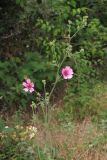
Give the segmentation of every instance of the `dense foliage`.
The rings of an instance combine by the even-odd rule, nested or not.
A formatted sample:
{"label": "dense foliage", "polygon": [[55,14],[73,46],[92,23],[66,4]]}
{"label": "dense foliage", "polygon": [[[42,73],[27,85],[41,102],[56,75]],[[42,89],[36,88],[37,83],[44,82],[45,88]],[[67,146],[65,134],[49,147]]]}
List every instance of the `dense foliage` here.
{"label": "dense foliage", "polygon": [[[0,82],[1,86],[0,93],[1,109],[14,108],[25,107],[35,98],[32,96],[28,96],[22,92],[22,82],[24,78],[29,77],[35,82],[36,86],[36,90],[42,92],[43,88],[42,80],[46,80],[47,84],[47,88],[49,91],[54,82],[57,69],[65,54],[68,45],[72,46],[71,47],[68,53],[72,55],[66,59],[66,65],[69,65],[74,68],[75,76],[72,81],[68,83],[66,90],[67,90],[65,101],[68,105],[72,103],[71,102],[69,96],[72,98],[76,96],[76,100],[74,98],[73,107],[78,109],[78,105],[84,107],[84,101],[88,101],[87,96],[89,90],[92,89],[92,85],[94,85],[101,79],[105,72],[102,69],[106,60],[106,56],[107,48],[106,50],[107,34],[107,25],[105,20],[107,17],[105,9],[107,4],[106,5],[106,1],[88,1],[90,0],[84,1],[85,0],[80,1],[70,0],[66,1],[60,0],[61,1],[36,0],[38,1],[30,0],[25,0],[7,1],[5,0],[0,2],[1,23],[0,30],[1,39],[0,40],[1,49],[0,54],[1,58],[0,65]],[[63,85],[60,89],[64,89]]]}

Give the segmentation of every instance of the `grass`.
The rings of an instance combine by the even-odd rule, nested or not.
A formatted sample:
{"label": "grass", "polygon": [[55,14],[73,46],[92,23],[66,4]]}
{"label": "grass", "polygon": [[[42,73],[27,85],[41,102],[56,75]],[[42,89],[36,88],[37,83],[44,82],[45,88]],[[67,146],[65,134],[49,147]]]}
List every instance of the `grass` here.
{"label": "grass", "polygon": [[[28,116],[24,115],[23,119],[23,112],[18,112],[10,119],[4,122],[0,119],[0,160],[107,160],[107,121],[106,114],[107,116],[106,107],[106,85],[104,84],[99,86],[95,87],[94,95],[90,101],[89,106],[95,110],[96,114],[93,122],[91,116],[86,117],[83,121],[79,122],[80,121],[72,121],[69,113],[65,113],[62,108],[55,108],[50,111],[49,115],[49,119],[48,123],[44,123],[42,119],[38,118],[36,114],[30,122],[28,118],[24,118]],[[10,126],[8,128],[4,126]],[[35,129],[36,126],[37,132]]]}
{"label": "grass", "polygon": [[104,159],[106,160],[107,154],[107,144],[106,146],[107,138],[105,132],[104,132],[92,123],[90,119],[88,118],[89,119],[85,119],[83,122],[74,124],[69,122],[68,126],[66,125],[57,124],[53,125],[53,123],[49,125],[52,127],[48,128],[41,126],[42,127],[38,128],[38,132],[36,136],[36,144],[37,142],[39,146],[43,148],[45,147],[45,144],[49,144],[47,145],[57,149],[58,152],[57,157],[58,158],[62,158],[65,160],[100,160]]}
{"label": "grass", "polygon": [[[54,116],[49,123],[48,122],[48,126],[41,121],[36,119],[36,121],[35,125],[37,129],[37,131],[30,140],[28,143],[30,144],[29,142],[33,142],[30,147],[32,148],[36,144],[37,147],[41,149],[43,154],[45,154],[47,160],[102,160],[106,160],[107,158],[107,137],[106,130],[102,130],[104,129],[100,128],[104,126],[99,126],[94,123],[92,123],[91,118],[87,118],[85,119],[81,122],[70,122],[72,121],[66,122],[60,122],[55,119],[54,120]],[[29,129],[29,132],[26,132],[25,129],[30,128],[32,124],[29,125],[21,127],[21,125],[15,127],[18,128],[16,129],[22,128],[22,132],[16,136],[17,135],[13,134],[12,133],[12,137],[16,142],[16,140],[22,144],[26,142],[29,138],[32,133],[32,129]],[[37,160],[44,160],[39,152],[40,156]],[[12,158],[8,159],[7,157],[7,160],[13,160]],[[60,110],[56,111],[55,111],[57,115],[57,113]],[[18,137],[19,135],[21,135],[20,136],[19,140]],[[10,133],[11,135],[11,130]],[[25,150],[27,149],[26,147]],[[3,160],[5,159],[0,159]],[[22,160],[24,159],[19,159]]]}

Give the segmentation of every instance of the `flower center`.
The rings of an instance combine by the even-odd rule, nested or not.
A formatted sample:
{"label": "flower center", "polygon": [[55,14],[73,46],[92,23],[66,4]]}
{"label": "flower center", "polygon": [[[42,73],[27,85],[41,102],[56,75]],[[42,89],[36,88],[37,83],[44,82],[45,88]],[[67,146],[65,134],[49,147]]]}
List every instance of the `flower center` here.
{"label": "flower center", "polygon": [[28,83],[27,86],[28,89],[31,89],[32,87],[31,83]]}
{"label": "flower center", "polygon": [[65,76],[68,76],[69,75],[69,71],[67,70],[65,70],[64,73]]}

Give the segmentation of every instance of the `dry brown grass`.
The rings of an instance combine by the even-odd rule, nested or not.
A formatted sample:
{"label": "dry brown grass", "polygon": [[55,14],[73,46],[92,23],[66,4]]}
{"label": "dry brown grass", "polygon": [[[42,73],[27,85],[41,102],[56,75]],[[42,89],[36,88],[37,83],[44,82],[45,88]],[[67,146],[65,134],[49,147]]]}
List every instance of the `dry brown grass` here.
{"label": "dry brown grass", "polygon": [[87,118],[81,123],[76,124],[73,130],[69,130],[62,128],[58,123],[57,126],[52,123],[51,125],[51,129],[50,127],[38,126],[38,133],[36,137],[36,143],[42,147],[43,149],[46,143],[49,146],[53,146],[58,149],[58,157],[63,157],[64,159],[65,160],[107,160],[107,145],[105,144],[99,144],[95,146],[93,145],[93,141],[97,138],[102,135],[101,131],[98,130],[97,127],[94,126],[89,118]]}

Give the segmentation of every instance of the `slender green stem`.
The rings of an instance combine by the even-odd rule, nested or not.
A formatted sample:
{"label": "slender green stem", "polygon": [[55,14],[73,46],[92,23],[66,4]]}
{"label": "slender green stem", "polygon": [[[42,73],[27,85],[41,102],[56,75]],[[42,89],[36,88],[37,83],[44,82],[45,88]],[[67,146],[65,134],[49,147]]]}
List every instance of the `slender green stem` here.
{"label": "slender green stem", "polygon": [[47,100],[46,97],[47,99],[46,90],[45,84],[46,85],[44,82],[44,98],[45,110],[46,108],[45,113],[46,113],[44,119],[45,117],[45,121],[47,124],[48,120],[48,107],[49,103],[48,105],[49,101],[47,104]]}
{"label": "slender green stem", "polygon": [[80,30],[78,30],[72,35],[74,36],[70,37],[70,41],[73,39]]}
{"label": "slender green stem", "polygon": [[62,65],[66,58],[66,56],[64,56],[64,57],[58,68],[56,76],[56,79],[51,91],[49,95],[49,101],[52,95],[54,90],[59,79],[59,71]]}

